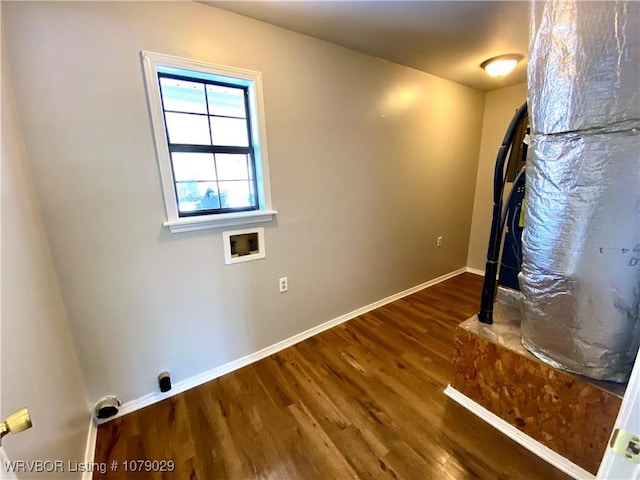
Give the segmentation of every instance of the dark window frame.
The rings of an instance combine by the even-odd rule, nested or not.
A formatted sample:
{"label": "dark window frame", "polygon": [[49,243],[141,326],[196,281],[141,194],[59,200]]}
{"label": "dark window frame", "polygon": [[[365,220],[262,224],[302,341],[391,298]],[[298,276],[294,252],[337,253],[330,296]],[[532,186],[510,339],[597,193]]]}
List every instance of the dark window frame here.
{"label": "dark window frame", "polygon": [[[258,186],[255,152],[253,137],[251,113],[249,103],[249,87],[231,82],[216,81],[195,76],[182,75],[157,71],[156,73],[167,144],[174,191],[176,200],[176,207],[179,218],[223,214],[261,210]],[[217,184],[219,208],[197,210],[186,212],[180,211],[179,198],[177,188],[178,183],[185,183],[185,181],[176,181],[173,163],[173,153],[210,153],[214,155],[214,169],[216,160],[214,154],[245,154],[249,162],[248,169],[251,173],[246,181],[251,183],[253,194],[253,204],[249,206],[231,208],[222,206],[220,194],[219,180],[216,174],[216,179],[207,182]],[[242,90],[244,95],[245,121],[247,129],[248,147],[216,145],[202,145],[171,143],[167,127],[166,112],[206,116],[208,121],[210,139],[213,144],[210,119],[214,117],[243,119],[242,118],[222,115],[214,115],[210,113],[206,85],[226,87]],[[204,91],[207,113],[183,112],[165,109],[162,91],[161,78],[166,78],[191,82],[205,85]]]}

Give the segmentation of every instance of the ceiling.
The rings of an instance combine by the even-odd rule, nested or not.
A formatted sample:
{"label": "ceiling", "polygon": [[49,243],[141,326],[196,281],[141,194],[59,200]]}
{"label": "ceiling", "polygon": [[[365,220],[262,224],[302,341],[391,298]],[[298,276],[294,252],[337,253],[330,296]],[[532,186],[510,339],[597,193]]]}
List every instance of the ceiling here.
{"label": "ceiling", "polygon": [[[528,39],[528,1],[374,1],[370,0],[350,1],[288,1],[207,1],[203,3],[325,40],[368,54],[411,67],[484,91],[489,91],[525,82]],[[479,66],[483,61],[494,56],[509,53],[522,54],[524,58],[510,75],[498,79],[489,77]]]}

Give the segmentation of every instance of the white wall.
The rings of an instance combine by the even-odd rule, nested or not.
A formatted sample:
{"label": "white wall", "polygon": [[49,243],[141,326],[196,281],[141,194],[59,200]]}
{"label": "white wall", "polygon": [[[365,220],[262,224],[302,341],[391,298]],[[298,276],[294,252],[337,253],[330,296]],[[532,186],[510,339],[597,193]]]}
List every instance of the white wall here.
{"label": "white wall", "polygon": [[[53,267],[47,241],[37,205],[18,121],[3,38],[1,78],[2,85],[1,108],[2,154],[1,209],[1,383],[1,419],[23,406],[28,407],[35,427],[22,433],[5,438],[3,445],[10,460],[40,460],[83,461],[85,445],[90,418],[82,376],[75,352],[57,279]],[[60,473],[59,475],[20,474],[30,478],[77,478],[78,474]]]}
{"label": "white wall", "polygon": [[485,268],[493,204],[493,184],[494,170],[496,158],[507,128],[511,121],[515,112],[527,99],[527,84],[521,84],[515,86],[489,92],[486,95],[481,142],[476,182],[472,224],[469,243],[467,266],[484,271]]}
{"label": "white wall", "polygon": [[[197,3],[99,2],[3,2],[11,67],[15,77],[17,103],[42,213],[91,401],[111,392],[127,401],[156,390],[156,376],[162,369],[172,371],[174,383],[238,358],[362,306],[466,265],[484,99],[482,92],[306,36]],[[142,49],[261,71],[263,75],[272,196],[278,219],[265,225],[267,259],[225,267],[220,230],[172,234],[160,225],[165,218],[158,168],[154,153],[139,55]],[[289,293],[278,294],[277,278],[289,277]],[[444,247],[436,248],[437,235],[444,235]]]}

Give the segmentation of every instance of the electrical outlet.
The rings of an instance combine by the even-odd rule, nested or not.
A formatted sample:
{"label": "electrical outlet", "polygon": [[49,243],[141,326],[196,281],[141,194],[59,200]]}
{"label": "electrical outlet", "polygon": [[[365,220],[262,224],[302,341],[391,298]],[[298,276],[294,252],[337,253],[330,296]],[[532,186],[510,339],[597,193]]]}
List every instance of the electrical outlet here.
{"label": "electrical outlet", "polygon": [[443,238],[442,236],[438,236],[437,239],[437,247],[441,247],[443,244]]}
{"label": "electrical outlet", "polygon": [[279,289],[280,293],[283,293],[288,291],[288,279],[287,277],[283,277],[279,279]]}

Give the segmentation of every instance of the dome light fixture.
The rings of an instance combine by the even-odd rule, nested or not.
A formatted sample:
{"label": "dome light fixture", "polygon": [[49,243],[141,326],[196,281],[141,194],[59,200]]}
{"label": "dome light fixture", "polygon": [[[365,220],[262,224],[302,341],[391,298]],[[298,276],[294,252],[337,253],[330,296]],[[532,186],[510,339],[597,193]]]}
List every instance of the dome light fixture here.
{"label": "dome light fixture", "polygon": [[510,73],[515,67],[519,61],[523,59],[523,56],[519,54],[507,54],[494,57],[483,62],[480,66],[485,70],[487,74],[493,77],[501,77]]}

